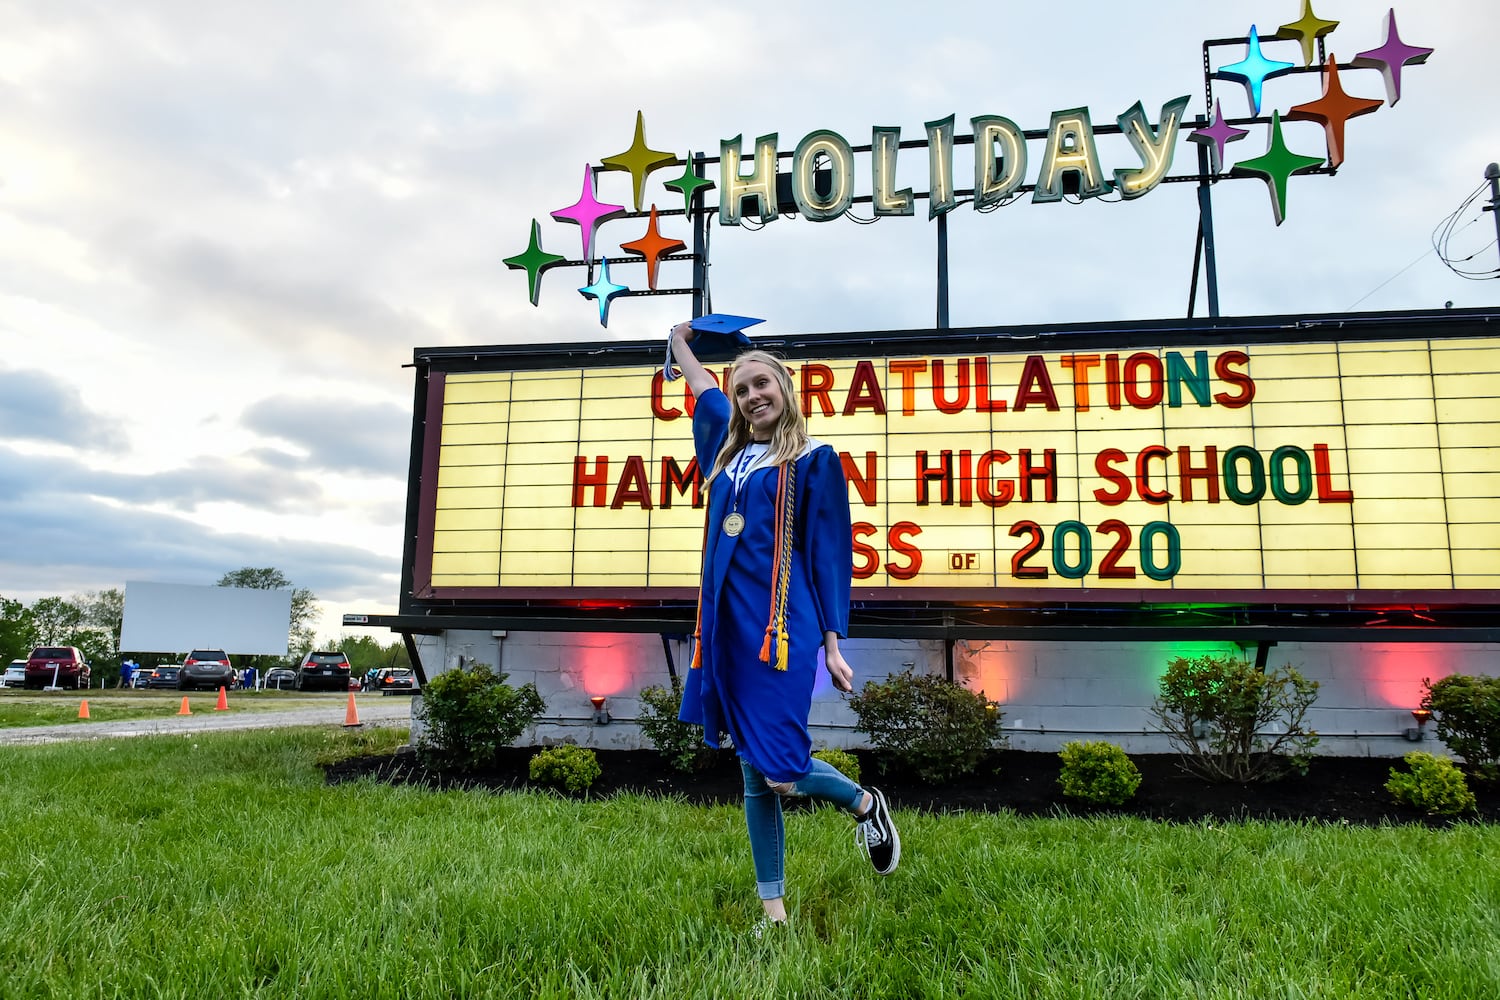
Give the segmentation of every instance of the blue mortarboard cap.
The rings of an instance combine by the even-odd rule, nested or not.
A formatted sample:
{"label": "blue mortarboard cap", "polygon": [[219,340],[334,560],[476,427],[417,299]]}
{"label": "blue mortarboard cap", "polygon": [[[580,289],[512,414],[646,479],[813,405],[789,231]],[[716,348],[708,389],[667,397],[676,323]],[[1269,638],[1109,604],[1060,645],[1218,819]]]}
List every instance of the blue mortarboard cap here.
{"label": "blue mortarboard cap", "polygon": [[[763,319],[720,313],[711,313],[691,320],[689,324],[696,334],[692,339],[693,351],[700,359],[716,354],[732,357],[741,350],[752,345],[750,338],[743,332],[746,328],[764,322]],[[671,341],[669,337],[664,373],[669,380],[675,378],[671,353]]]}

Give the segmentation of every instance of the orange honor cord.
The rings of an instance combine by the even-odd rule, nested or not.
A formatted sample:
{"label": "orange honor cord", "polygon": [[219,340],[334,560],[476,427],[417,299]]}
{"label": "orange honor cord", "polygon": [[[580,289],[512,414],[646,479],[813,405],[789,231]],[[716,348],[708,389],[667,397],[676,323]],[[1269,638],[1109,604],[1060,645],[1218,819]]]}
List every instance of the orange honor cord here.
{"label": "orange honor cord", "polygon": [[772,573],[770,618],[760,654],[760,661],[770,663],[772,636],[776,637],[776,669],[785,671],[788,665],[789,651],[789,637],[786,625],[786,607],[789,595],[795,488],[795,460],[781,466],[776,503],[776,525]]}
{"label": "orange honor cord", "polygon": [[[693,654],[690,663],[690,669],[698,669],[702,667],[701,634],[703,575],[707,572],[706,561],[705,566],[700,572],[700,582],[695,619]],[[709,505],[705,503],[705,518],[702,547],[706,557],[707,550]]]}

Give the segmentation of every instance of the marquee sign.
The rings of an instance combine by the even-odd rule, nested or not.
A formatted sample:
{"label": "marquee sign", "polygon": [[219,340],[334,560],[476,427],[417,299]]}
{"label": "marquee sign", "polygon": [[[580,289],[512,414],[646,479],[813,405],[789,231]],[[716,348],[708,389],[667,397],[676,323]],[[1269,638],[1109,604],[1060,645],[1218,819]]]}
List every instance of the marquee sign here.
{"label": "marquee sign", "polygon": [[[1428,592],[1454,603],[1492,600],[1500,581],[1500,338],[1359,338],[1344,340],[1186,342],[1169,346],[1014,348],[990,337],[985,348],[932,352],[909,340],[854,357],[807,343],[792,364],[812,433],[841,452],[852,510],[856,601],[1121,600],[1288,600],[1314,593]],[[429,377],[412,594],[422,599],[690,599],[696,591],[703,530],[703,489],[690,438],[691,396],[644,362],[517,367],[473,362]]]}
{"label": "marquee sign", "polygon": [[[773,221],[789,209],[808,221],[827,222],[849,216],[856,202],[869,205],[873,219],[914,215],[916,199],[926,198],[928,219],[940,218],[966,203],[982,213],[1010,204],[1029,191],[1034,204],[1108,197],[1133,200],[1148,194],[1169,177],[1191,99],[1185,95],[1164,101],[1153,122],[1141,101],[1117,116],[1113,126],[1096,126],[1087,107],[1053,111],[1047,129],[1027,132],[1007,117],[987,113],[970,118],[970,134],[956,135],[954,114],[923,124],[928,188],[919,194],[896,183],[902,128],[873,125],[868,146],[856,146],[836,131],[820,129],[803,136],[790,154],[789,171],[780,171],[786,153],[776,132],[758,137],[747,149],[742,134],[721,140],[717,159],[653,149],[646,140],[643,114],[637,113],[633,143],[625,150],[584,166],[578,201],[549,212],[553,221],[578,227],[582,257],[576,261],[544,249],[540,219],[533,219],[527,248],[503,261],[508,267],[526,272],[529,300],[538,305],[543,275],[557,266],[586,266],[591,280],[577,292],[596,303],[600,325],[607,326],[612,300],[624,295],[656,293],[661,261],[691,259],[685,240],[662,233],[662,220],[715,210],[720,226],[741,226],[752,213],[762,223]],[[1185,136],[1207,152],[1208,172],[1189,175],[1205,183],[1225,177],[1257,177],[1266,183],[1276,225],[1286,218],[1290,177],[1303,172],[1337,170],[1346,160],[1348,122],[1399,102],[1403,68],[1425,62],[1433,49],[1409,45],[1399,35],[1394,10],[1386,15],[1383,44],[1361,50],[1346,64],[1326,50],[1340,22],[1317,18],[1309,0],[1303,0],[1301,16],[1263,39],[1253,24],[1245,38],[1205,42],[1206,93],[1213,111]],[[1269,98],[1276,79],[1298,72],[1319,72],[1324,88],[1320,98],[1281,110]],[[1222,99],[1213,96],[1213,79],[1243,86],[1248,117],[1226,119]],[[614,245],[602,239],[602,228],[613,221],[648,219],[643,235]],[[1242,124],[1265,130],[1265,152],[1228,163],[1229,144],[1242,141],[1252,132]],[[1385,85],[1385,100],[1346,92],[1343,86],[1367,70],[1378,72]],[[1096,136],[1122,134],[1130,147],[1129,162],[1105,165]],[[630,205],[601,201],[597,185],[617,173],[627,175]],[[612,263],[645,263],[645,290],[619,283],[610,276]],[[1305,133],[1289,143],[1285,122],[1310,121],[1323,127],[1322,149],[1315,149]],[[1210,49],[1243,45],[1244,57],[1208,71]],[[646,197],[654,174],[682,169],[661,185],[660,197]],[[718,188],[717,210],[703,208],[705,192]],[[1033,166],[1029,142],[1042,144]],[[717,178],[705,176],[706,165],[718,165]],[[1273,59],[1266,50],[1292,57]]]}

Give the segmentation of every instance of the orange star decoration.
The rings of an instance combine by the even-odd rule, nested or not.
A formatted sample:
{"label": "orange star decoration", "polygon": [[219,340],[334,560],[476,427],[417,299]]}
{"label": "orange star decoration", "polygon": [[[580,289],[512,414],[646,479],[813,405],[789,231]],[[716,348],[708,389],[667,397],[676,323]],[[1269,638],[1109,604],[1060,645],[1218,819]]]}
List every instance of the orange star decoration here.
{"label": "orange star decoration", "polygon": [[1330,53],[1324,74],[1324,88],[1322,97],[1315,101],[1294,106],[1286,114],[1286,120],[1316,121],[1324,126],[1327,143],[1329,168],[1337,168],[1344,160],[1344,138],[1345,124],[1348,119],[1371,113],[1381,107],[1384,102],[1378,99],[1366,99],[1349,96],[1342,88],[1335,57]]}
{"label": "orange star decoration", "polygon": [[642,256],[647,264],[648,286],[652,291],[657,288],[657,271],[660,258],[676,251],[685,249],[685,243],[680,240],[664,238],[658,231],[657,207],[653,203],[646,233],[640,239],[620,244],[621,249]]}

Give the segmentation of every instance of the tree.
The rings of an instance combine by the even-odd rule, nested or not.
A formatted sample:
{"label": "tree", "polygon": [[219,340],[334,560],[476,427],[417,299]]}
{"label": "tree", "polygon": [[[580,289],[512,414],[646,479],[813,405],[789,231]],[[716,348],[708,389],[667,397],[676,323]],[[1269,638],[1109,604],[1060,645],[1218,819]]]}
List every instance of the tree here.
{"label": "tree", "polygon": [[85,625],[102,633],[101,637],[107,641],[107,652],[113,661],[118,662],[120,655],[119,645],[122,630],[124,595],[117,587],[101,591],[87,593],[73,598],[81,612]]}
{"label": "tree", "polygon": [[315,639],[314,627],[319,614],[314,593],[304,588],[294,588],[290,580],[278,569],[271,567],[258,568],[246,567],[227,573],[218,581],[217,586],[256,589],[292,589],[289,637],[289,656],[297,658],[314,647]]}
{"label": "tree", "polygon": [[6,664],[12,659],[23,658],[38,644],[36,627],[30,610],[20,601],[0,597],[0,654]]}
{"label": "tree", "polygon": [[389,667],[406,667],[410,665],[404,644],[398,640],[382,646],[376,639],[367,635],[346,636],[330,647],[344,652],[350,661],[352,674],[358,678],[369,670]]}
{"label": "tree", "polygon": [[37,645],[65,646],[76,645],[75,639],[84,626],[83,611],[74,603],[57,596],[38,598],[29,608],[35,628]]}

